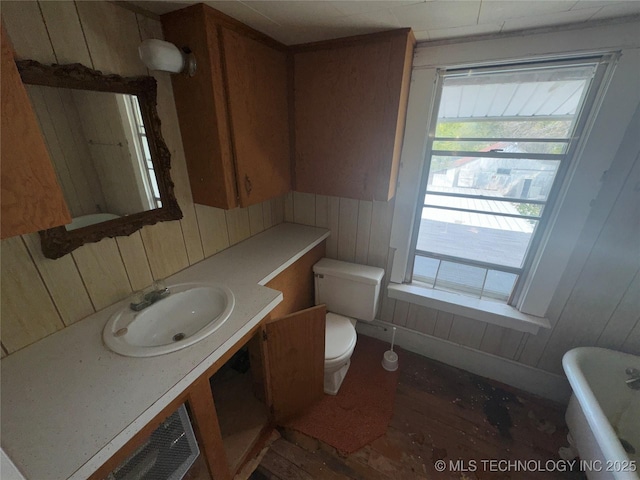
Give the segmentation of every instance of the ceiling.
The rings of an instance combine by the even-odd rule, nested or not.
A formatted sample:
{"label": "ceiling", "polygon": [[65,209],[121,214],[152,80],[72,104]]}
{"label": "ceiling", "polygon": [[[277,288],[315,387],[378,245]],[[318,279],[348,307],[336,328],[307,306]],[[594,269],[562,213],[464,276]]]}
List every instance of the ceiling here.
{"label": "ceiling", "polygon": [[[627,1],[603,0],[442,0],[417,1],[413,0],[392,0],[372,1],[368,0],[328,1],[303,0],[293,1],[267,0],[220,0],[203,2],[288,45],[374,32],[403,27],[412,27],[418,40],[431,41],[478,35],[516,31],[525,29],[592,22],[613,18],[627,17],[640,14],[640,0]],[[159,15],[199,2],[180,1],[133,1],[127,2]]]}

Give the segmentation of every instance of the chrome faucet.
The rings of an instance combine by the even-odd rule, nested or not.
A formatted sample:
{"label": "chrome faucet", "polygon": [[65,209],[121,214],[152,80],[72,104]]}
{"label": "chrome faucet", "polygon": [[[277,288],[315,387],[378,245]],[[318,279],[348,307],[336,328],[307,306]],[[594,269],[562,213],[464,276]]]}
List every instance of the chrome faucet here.
{"label": "chrome faucet", "polygon": [[636,390],[640,390],[640,370],[630,367],[625,370],[625,373],[630,376],[625,382],[629,388]]}
{"label": "chrome faucet", "polygon": [[162,299],[167,297],[170,293],[169,288],[159,283],[154,283],[154,289],[150,291],[137,296],[135,297],[140,301],[134,301],[130,303],[131,310],[136,311],[140,311],[144,309]]}

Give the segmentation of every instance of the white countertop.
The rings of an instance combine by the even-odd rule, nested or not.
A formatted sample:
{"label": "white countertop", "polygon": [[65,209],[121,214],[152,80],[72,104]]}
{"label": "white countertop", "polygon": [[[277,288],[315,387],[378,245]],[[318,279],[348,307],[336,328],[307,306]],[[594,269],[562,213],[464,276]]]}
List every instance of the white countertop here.
{"label": "white countertop", "polygon": [[166,284],[190,281],[212,281],[228,285],[235,295],[236,305],[231,317],[213,334],[192,346],[170,354],[145,358],[124,357],[107,350],[102,341],[102,331],[111,314],[126,304],[128,300],[117,303],[3,359],[1,363],[1,446],[26,478],[35,480],[87,478],[260,321],[282,300],[282,294],[263,285],[327,237],[330,233],[324,229],[292,224],[280,224],[169,277]]}

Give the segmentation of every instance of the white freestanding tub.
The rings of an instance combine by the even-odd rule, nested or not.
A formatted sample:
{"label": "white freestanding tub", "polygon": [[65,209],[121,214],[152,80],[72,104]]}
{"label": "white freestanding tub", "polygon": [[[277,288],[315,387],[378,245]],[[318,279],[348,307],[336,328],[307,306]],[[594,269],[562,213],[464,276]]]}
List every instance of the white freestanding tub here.
{"label": "white freestanding tub", "polygon": [[573,391],[566,414],[566,419],[575,448],[580,456],[581,468],[590,480],[639,480],[638,472],[640,460],[640,390],[633,390],[624,382],[631,377],[624,371],[629,368],[640,370],[640,357],[602,348],[592,347],[580,347],[567,352],[563,358],[563,366]]}

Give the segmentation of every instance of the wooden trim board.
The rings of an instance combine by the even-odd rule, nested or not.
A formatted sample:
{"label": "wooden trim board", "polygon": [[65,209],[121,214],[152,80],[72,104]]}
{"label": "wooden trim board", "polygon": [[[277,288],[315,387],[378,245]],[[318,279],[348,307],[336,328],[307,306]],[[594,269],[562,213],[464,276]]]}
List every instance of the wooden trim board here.
{"label": "wooden trim board", "polygon": [[289,49],[294,53],[317,50],[339,48],[350,45],[360,45],[369,42],[375,42],[385,38],[398,36],[405,37],[409,34],[413,39],[413,44],[415,44],[415,39],[411,28],[401,28],[397,29],[389,30],[369,34],[365,34],[346,37],[299,44],[290,46]]}
{"label": "wooden trim board", "polygon": [[216,480],[231,480],[231,474],[224,447],[216,410],[208,376],[204,375],[189,388],[188,400],[194,419],[194,429],[199,443],[202,449],[211,477]]}

